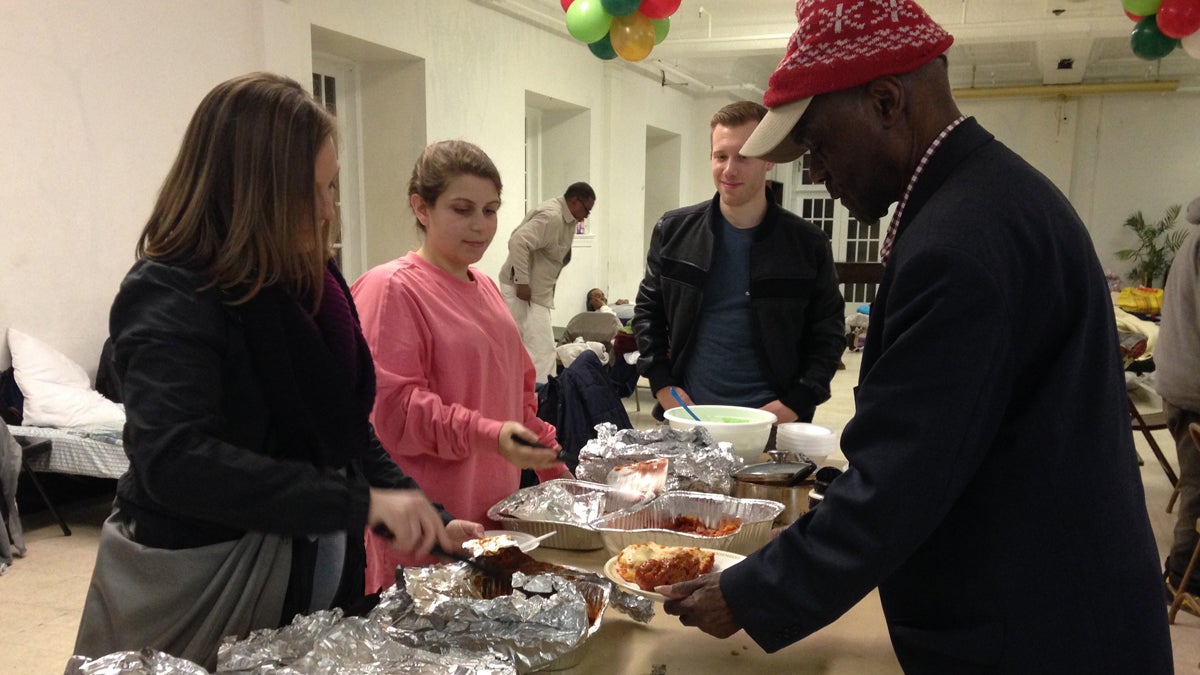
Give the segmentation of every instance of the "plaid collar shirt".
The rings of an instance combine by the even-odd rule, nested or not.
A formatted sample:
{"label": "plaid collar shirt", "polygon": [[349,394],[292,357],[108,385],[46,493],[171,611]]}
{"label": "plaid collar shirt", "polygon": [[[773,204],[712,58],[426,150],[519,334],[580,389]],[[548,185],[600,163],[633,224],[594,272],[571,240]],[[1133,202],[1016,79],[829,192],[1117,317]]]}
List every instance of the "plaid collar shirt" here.
{"label": "plaid collar shirt", "polygon": [[886,264],[890,256],[900,221],[905,207],[915,185],[929,161],[945,139],[956,127],[966,120],[966,116],[960,116],[951,122],[933,141],[920,160],[911,178],[891,220],[880,251],[880,262]]}

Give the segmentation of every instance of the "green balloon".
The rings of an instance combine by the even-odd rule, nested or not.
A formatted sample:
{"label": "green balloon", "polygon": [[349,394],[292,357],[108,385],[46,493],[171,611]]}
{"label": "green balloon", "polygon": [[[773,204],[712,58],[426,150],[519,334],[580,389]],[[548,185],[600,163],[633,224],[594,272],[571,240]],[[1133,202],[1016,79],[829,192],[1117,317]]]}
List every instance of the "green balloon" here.
{"label": "green balloon", "polygon": [[1180,44],[1180,40],[1166,36],[1158,29],[1155,15],[1145,17],[1138,21],[1131,33],[1131,48],[1135,55],[1146,60],[1158,60],[1166,56]]}
{"label": "green balloon", "polygon": [[668,35],[670,27],[670,18],[664,18],[662,19],[653,19],[651,20],[654,27],[655,35],[654,45],[659,45]]}
{"label": "green balloon", "polygon": [[641,0],[601,0],[601,3],[606,12],[613,16],[625,16],[630,14],[637,10],[641,3]]}
{"label": "green balloon", "polygon": [[1147,17],[1156,13],[1163,0],[1122,0],[1122,4],[1124,9],[1137,16]]}
{"label": "green balloon", "polygon": [[589,44],[598,41],[608,33],[611,27],[613,17],[604,10],[600,0],[574,0],[568,9],[566,15],[566,22],[569,32],[575,39]]}
{"label": "green balloon", "polygon": [[597,57],[603,60],[610,60],[615,59],[617,55],[611,43],[610,35],[606,35],[598,41],[588,44],[590,51]]}

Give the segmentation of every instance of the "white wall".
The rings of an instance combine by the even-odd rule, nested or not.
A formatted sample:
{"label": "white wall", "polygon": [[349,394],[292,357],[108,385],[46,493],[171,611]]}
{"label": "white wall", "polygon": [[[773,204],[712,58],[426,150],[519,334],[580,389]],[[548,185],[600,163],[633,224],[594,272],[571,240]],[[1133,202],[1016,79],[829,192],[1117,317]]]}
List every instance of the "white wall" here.
{"label": "white wall", "polygon": [[[134,244],[189,118],[201,97],[221,80],[255,69],[276,70],[308,83],[314,25],[413,56],[424,72],[407,74],[425,88],[424,140],[463,138],[480,144],[492,156],[507,184],[499,234],[480,267],[494,275],[504,257],[504,242],[522,215],[525,91],[533,91],[591,111],[587,180],[598,190],[593,228],[598,280],[612,298],[632,297],[642,272],[647,127],[680,135],[679,203],[709,199],[714,191],[708,169],[708,119],[727,97],[697,98],[593,57],[584,46],[465,0],[175,0],[171,2],[62,0],[0,0],[1,85],[11,96],[0,112],[4,151],[0,160],[0,328],[15,326],[54,345],[92,371],[106,330],[107,312],[118,283],[133,260]],[[1062,186],[1092,230],[1104,263],[1123,273],[1129,264],[1111,261],[1111,252],[1128,245],[1119,224],[1135,209],[1156,218],[1169,203],[1185,203],[1200,192],[1196,94],[1106,96],[1062,105],[1055,100],[969,101],[962,106]],[[371,211],[372,228],[411,228],[412,218],[400,199]],[[412,232],[390,239],[377,230],[366,256],[374,262],[402,254]],[[401,192],[420,142],[398,145],[394,189]],[[8,365],[7,341],[0,335],[0,367]]]}
{"label": "white wall", "polygon": [[[648,249],[654,225],[665,212],[677,207],[680,203],[680,180],[675,168],[680,165],[682,154],[680,135],[653,129],[646,136],[646,169],[648,173],[646,183],[646,194],[643,221],[643,247]],[[614,301],[624,296],[618,296],[610,299]]]}
{"label": "white wall", "polygon": [[1149,221],[1157,221],[1170,204],[1186,205],[1200,193],[1200,92],[1170,96],[1147,94],[1112,96],[1085,100],[1081,106],[1078,147],[1080,152],[1071,192],[1072,198],[1091,231],[1102,261],[1124,277],[1132,267],[1132,261],[1116,261],[1112,255],[1114,251],[1135,246],[1134,234],[1120,226],[1128,216],[1141,209]]}
{"label": "white wall", "polygon": [[[419,60],[413,63],[369,62],[359,68],[363,119],[363,153],[364,247],[365,270],[394,258],[406,251],[420,246],[419,231],[410,209],[407,188],[413,163],[426,144],[425,62]],[[396,157],[412,158],[403,164]]]}
{"label": "white wall", "polygon": [[[609,171],[610,155],[623,153],[623,140],[641,157],[647,123],[685,136],[689,97],[595,59],[584,46],[464,0],[356,0],[176,0],[171,2],[56,0],[34,3],[0,0],[0,40],[5,58],[0,85],[14,95],[0,113],[5,138],[0,181],[0,265],[4,283],[0,298],[0,328],[15,326],[55,346],[93,372],[107,326],[107,312],[122,276],[132,263],[135,242],[192,112],[204,94],[220,81],[254,69],[274,70],[310,82],[313,24],[424,60],[425,114],[422,143],[407,143],[396,158],[395,190],[402,193],[417,150],[425,141],[458,137],[480,144],[493,158],[506,182],[505,199],[520,205],[524,167],[524,101],[526,89],[591,110],[589,177],[601,201],[593,223],[602,276],[631,264],[640,279],[640,250],[609,260],[609,241],[640,230],[642,172]],[[504,258],[504,241],[523,215],[521,206],[501,208],[499,234],[479,267],[494,275]],[[413,241],[410,229],[391,239],[376,230],[366,257],[373,262],[400,255]],[[399,228],[412,228],[412,217],[402,200],[394,200],[381,215],[368,204],[369,218]],[[0,368],[9,364],[6,338],[0,334]]]}
{"label": "white wall", "polygon": [[[144,2],[140,0],[24,2],[0,1],[0,89],[9,92],[10,103],[0,107],[0,132],[3,136],[0,176],[0,328],[16,327],[53,345],[94,372],[107,326],[108,309],[120,280],[134,260],[134,246],[162,180],[178,148],[191,113],[214,83],[263,66],[264,33],[261,13],[255,3],[242,0],[214,0],[203,2]],[[6,336],[0,336],[0,367],[9,363]]]}
{"label": "white wall", "polygon": [[1136,246],[1133,233],[1120,226],[1133,211],[1142,210],[1149,220],[1157,220],[1171,203],[1185,205],[1200,193],[1200,98],[1200,93],[1126,94],[1068,100],[1050,99],[972,100],[959,103],[964,113],[976,116],[986,128],[1048,176],[1069,198],[1090,231],[1102,264],[1125,278],[1133,262],[1116,260],[1114,251]]}

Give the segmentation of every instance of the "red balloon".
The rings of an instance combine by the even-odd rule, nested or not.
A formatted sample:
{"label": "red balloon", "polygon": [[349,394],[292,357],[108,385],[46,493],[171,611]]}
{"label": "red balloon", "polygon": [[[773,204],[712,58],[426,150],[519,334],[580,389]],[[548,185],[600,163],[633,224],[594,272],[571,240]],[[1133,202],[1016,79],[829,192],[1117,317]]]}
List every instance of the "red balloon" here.
{"label": "red balloon", "polygon": [[574,0],[560,0],[561,5],[564,12],[567,11]]}
{"label": "red balloon", "polygon": [[[1143,17],[1132,13],[1127,10],[1124,10],[1125,15],[1132,21],[1136,23],[1145,17]],[[564,0],[564,2],[569,2],[569,0]]]}
{"label": "red balloon", "polygon": [[638,10],[645,16],[652,19],[660,19],[669,17],[678,10],[682,0],[643,0]]}
{"label": "red balloon", "polygon": [[1156,20],[1159,30],[1166,36],[1179,39],[1186,37],[1200,30],[1200,0],[1164,0],[1156,16]]}

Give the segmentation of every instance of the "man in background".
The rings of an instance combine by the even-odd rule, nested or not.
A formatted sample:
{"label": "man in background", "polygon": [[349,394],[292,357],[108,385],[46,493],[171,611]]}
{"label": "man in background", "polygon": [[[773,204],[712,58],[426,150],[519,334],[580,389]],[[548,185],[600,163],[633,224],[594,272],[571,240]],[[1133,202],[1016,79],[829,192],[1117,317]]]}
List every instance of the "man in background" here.
{"label": "man in background", "polygon": [[825,489],[823,502],[758,551],[722,572],[658,589],[667,599],[664,610],[713,635],[725,638],[742,628],[766,651],[776,651],[828,625],[877,587],[895,652],[906,673],[1171,673],[1173,662],[1157,552],[1134,451],[1110,295],[1088,232],[1067,200],[1050,181],[960,111],[952,97],[944,54],[954,40],[912,0],[845,3],[835,0],[799,0],[797,28],[763,98],[771,110],[741,152],[785,162],[810,153],[812,175],[860,221],[879,220],[899,201],[881,250],[886,269],[872,308],[855,396],[855,414],[840,437],[848,468]]}
{"label": "man in background", "polygon": [[529,212],[510,236],[508,243],[509,254],[499,276],[501,293],[514,317],[523,342],[535,366],[537,384],[544,384],[556,368],[556,355],[550,312],[554,307],[555,286],[562,269],[570,260],[572,243],[579,223],[588,217],[596,201],[595,191],[586,183],[577,181],[569,186],[563,196],[544,202]]}
{"label": "man in background", "polygon": [[[1155,388],[1163,399],[1168,427],[1175,441],[1179,468],[1179,502],[1172,546],[1165,564],[1165,576],[1170,587],[1179,588],[1197,540],[1196,522],[1200,515],[1200,450],[1192,441],[1188,428],[1191,423],[1200,423],[1200,273],[1200,227],[1194,227],[1176,253],[1165,285],[1159,334],[1154,353],[1155,369]],[[1200,197],[1188,205],[1186,219],[1194,225],[1200,225]],[[1187,588],[1190,593],[1200,595],[1200,584],[1194,575]]]}
{"label": "man in background", "polygon": [[[587,311],[598,311],[610,313],[615,313],[614,309],[608,305],[608,301],[605,292],[599,288],[593,288],[588,291],[586,302],[586,307]],[[626,305],[630,303],[627,299],[620,299],[615,302],[616,305]]]}
{"label": "man in background", "polygon": [[724,105],[711,119],[711,169],[717,193],[711,200],[666,213],[654,227],[647,259],[646,272],[639,289],[632,324],[640,351],[639,366],[657,400],[655,415],[678,405],[670,393],[672,386],[686,403],[740,405],[774,412],[780,422],[811,421],[817,405],[830,398],[829,385],[844,349],[844,303],[837,284],[829,241],[823,231],[768,199],[766,175],[774,163],[742,155],[742,147],[767,112],[765,107],[749,100]]}

